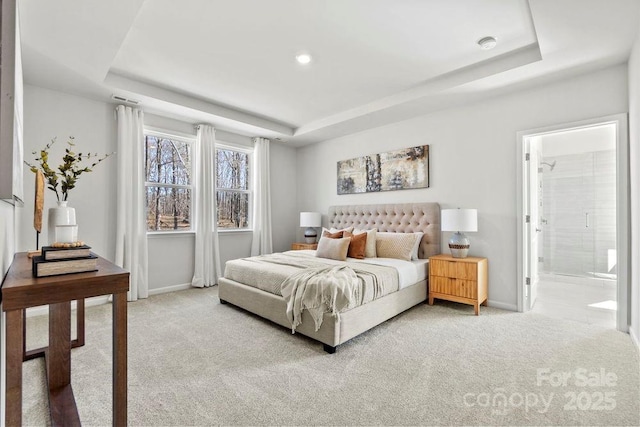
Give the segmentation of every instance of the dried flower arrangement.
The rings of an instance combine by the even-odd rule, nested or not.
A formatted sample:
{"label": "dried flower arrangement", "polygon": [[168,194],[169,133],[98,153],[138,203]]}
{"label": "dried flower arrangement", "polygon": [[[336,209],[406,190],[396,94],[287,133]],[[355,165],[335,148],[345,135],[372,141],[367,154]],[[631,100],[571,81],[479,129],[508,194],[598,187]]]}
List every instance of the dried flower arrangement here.
{"label": "dried flower arrangement", "polygon": [[[57,167],[57,171],[53,169],[49,166],[49,151],[56,141],[55,137],[39,153],[39,157],[34,160],[39,164],[35,165],[25,162],[35,174],[38,169],[42,171],[47,182],[49,189],[55,192],[58,201],[67,201],[69,191],[74,188],[80,175],[86,172],[91,172],[94,167],[115,153],[112,153],[101,156],[96,153],[76,153],[72,151],[75,146],[74,137],[70,135],[61,164]],[[92,165],[83,165],[83,162],[87,162],[94,158]],[[35,151],[31,153],[37,156],[38,152]],[[60,192],[58,188],[60,184]]]}

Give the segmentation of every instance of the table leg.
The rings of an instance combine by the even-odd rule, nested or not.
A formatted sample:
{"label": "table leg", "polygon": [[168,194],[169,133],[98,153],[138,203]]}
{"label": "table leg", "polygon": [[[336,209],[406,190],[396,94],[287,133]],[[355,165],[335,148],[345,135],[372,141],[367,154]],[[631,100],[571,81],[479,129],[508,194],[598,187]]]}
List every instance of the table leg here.
{"label": "table leg", "polygon": [[126,426],[127,422],[127,296],[126,292],[113,294],[113,388],[113,426]]}
{"label": "table leg", "polygon": [[5,422],[6,426],[20,426],[22,423],[22,376],[23,328],[23,310],[12,310],[6,312],[6,393]]}
{"label": "table leg", "polygon": [[49,403],[52,426],[81,426],[77,408],[71,385],[71,301],[49,305],[49,345],[45,353],[45,360],[47,368],[47,377],[49,393]]}
{"label": "table leg", "polygon": [[70,374],[71,362],[70,358],[71,342],[71,303],[68,301],[51,305],[49,307],[49,343],[47,359],[47,368],[48,386],[50,391],[63,387],[70,384]]}
{"label": "table leg", "polygon": [[[77,311],[76,322],[77,338],[71,342],[71,348],[77,348],[85,345],[85,299],[81,299],[77,301]],[[26,361],[41,357],[45,357],[45,353],[48,349],[48,347],[43,347],[30,350],[26,350],[26,310],[23,310],[24,315],[23,316],[23,360]]]}
{"label": "table leg", "polygon": [[72,348],[80,347],[85,345],[85,299],[77,300],[76,325],[77,325],[76,336],[76,340],[72,341]]}
{"label": "table leg", "polygon": [[26,333],[27,323],[26,316],[27,310],[23,308],[22,313],[22,331],[23,339],[22,337],[23,355],[23,361],[27,361],[26,356],[27,352],[26,348],[27,344],[27,338]]}

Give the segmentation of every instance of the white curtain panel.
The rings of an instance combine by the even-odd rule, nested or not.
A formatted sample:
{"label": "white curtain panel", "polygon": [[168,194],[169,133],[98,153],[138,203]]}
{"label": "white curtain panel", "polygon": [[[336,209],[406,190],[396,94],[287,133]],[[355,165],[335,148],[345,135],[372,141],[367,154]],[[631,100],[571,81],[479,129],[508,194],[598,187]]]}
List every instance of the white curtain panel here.
{"label": "white curtain panel", "polygon": [[272,253],[272,234],[271,211],[270,176],[270,160],[269,148],[270,140],[263,138],[254,138],[254,175],[253,186],[254,190],[253,205],[253,236],[251,252],[252,256]]}
{"label": "white curtain panel", "polygon": [[128,301],[135,301],[140,298],[148,298],[148,261],[145,193],[144,150],[143,111],[120,105],[116,108],[117,116],[117,167],[118,171],[117,182],[117,216],[116,239],[116,264],[130,272],[130,289],[128,293]]}
{"label": "white curtain panel", "polygon": [[193,152],[194,160],[193,176],[194,192],[193,199],[196,222],[195,233],[195,264],[192,286],[197,287],[207,287],[216,285],[221,272],[217,226],[216,191],[215,187],[216,171],[216,160],[215,131],[213,127],[208,125],[200,125],[198,128],[197,137]]}

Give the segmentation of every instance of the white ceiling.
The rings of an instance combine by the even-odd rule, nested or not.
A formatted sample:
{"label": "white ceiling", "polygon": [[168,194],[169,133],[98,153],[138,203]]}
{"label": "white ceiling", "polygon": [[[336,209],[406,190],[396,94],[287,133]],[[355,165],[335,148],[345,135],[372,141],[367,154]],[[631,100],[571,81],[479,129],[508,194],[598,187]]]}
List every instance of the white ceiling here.
{"label": "white ceiling", "polygon": [[[296,145],[325,140],[408,118],[515,87],[576,74],[626,61],[639,24],[640,1],[636,0],[190,0],[105,0],[19,0],[25,83],[107,100],[112,93],[141,101],[145,111],[194,122],[209,122],[222,129],[252,136],[277,137]],[[499,39],[496,49],[482,51],[475,42],[488,34]],[[303,50],[313,54],[313,62],[306,67],[295,62],[295,55]]]}

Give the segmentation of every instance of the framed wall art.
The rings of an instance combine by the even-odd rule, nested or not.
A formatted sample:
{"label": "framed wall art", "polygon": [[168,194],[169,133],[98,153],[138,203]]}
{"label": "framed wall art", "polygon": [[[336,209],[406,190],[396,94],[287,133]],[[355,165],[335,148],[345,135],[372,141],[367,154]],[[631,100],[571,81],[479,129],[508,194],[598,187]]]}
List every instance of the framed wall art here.
{"label": "framed wall art", "polygon": [[422,188],[429,188],[429,145],[419,146],[364,156],[337,162],[337,191],[338,195]]}

